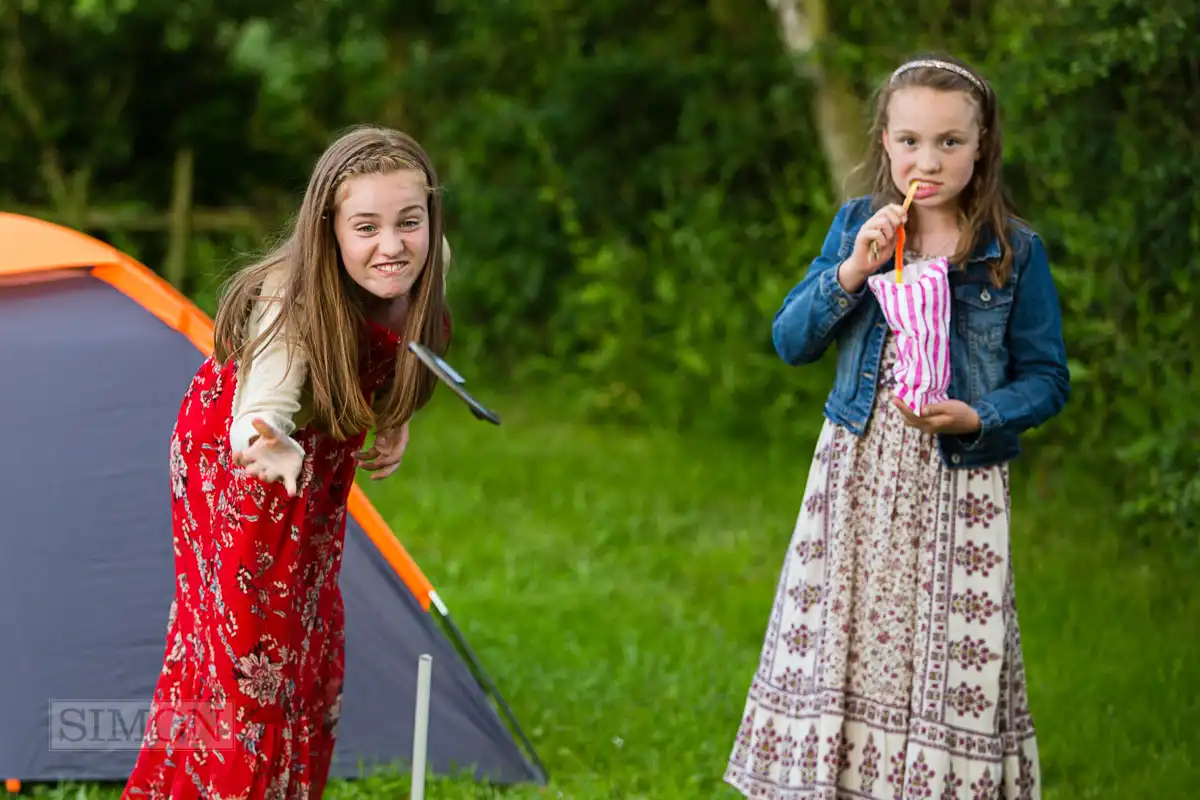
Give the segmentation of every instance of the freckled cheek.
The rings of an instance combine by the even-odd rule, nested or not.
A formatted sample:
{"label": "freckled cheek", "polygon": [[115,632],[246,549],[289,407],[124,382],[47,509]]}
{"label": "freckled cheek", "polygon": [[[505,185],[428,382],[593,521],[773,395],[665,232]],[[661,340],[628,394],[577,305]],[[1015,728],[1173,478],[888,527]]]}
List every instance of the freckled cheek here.
{"label": "freckled cheek", "polygon": [[415,253],[423,257],[428,252],[429,244],[429,237],[425,231],[417,231],[404,235],[405,248],[411,253]]}
{"label": "freckled cheek", "polygon": [[956,160],[954,164],[954,173],[959,180],[965,185],[970,179],[977,165],[972,158],[962,158]]}
{"label": "freckled cheek", "polygon": [[912,171],[916,160],[913,155],[906,153],[902,153],[895,156],[892,160],[893,172],[896,176],[903,177]]}
{"label": "freckled cheek", "polygon": [[373,245],[363,242],[352,241],[342,248],[342,258],[347,269],[353,271],[364,271],[371,260]]}

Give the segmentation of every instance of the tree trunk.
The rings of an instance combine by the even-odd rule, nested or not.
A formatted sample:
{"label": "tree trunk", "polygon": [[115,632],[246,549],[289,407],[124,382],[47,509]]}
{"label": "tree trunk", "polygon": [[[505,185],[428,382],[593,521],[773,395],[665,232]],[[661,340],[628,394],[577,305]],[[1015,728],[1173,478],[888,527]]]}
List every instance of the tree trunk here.
{"label": "tree trunk", "polygon": [[168,246],[164,266],[165,276],[169,282],[182,291],[186,289],[187,262],[189,245],[193,196],[194,154],[191,147],[182,147],[177,151],[175,161],[171,204],[168,214]]}
{"label": "tree trunk", "polygon": [[867,125],[865,121],[863,102],[846,79],[827,68],[819,53],[830,40],[827,0],[767,0],[777,19],[781,38],[799,74],[812,82],[816,93],[813,111],[820,142],[828,164],[833,189],[842,201],[854,192],[849,185],[849,178],[860,163],[865,153]]}

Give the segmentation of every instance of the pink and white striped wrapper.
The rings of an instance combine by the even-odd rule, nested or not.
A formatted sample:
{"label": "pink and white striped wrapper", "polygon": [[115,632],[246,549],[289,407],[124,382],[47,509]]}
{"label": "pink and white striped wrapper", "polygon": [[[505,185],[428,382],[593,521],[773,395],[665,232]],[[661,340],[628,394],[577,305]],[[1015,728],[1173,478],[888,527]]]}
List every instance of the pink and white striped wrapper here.
{"label": "pink and white striped wrapper", "polygon": [[893,372],[898,384],[893,392],[919,416],[923,407],[947,400],[950,377],[950,289],[947,275],[949,267],[948,259],[940,258],[923,264],[905,264],[904,278],[917,274],[914,281],[897,284],[894,273],[874,275],[868,279],[868,285],[880,304],[886,321],[897,337],[898,357]]}

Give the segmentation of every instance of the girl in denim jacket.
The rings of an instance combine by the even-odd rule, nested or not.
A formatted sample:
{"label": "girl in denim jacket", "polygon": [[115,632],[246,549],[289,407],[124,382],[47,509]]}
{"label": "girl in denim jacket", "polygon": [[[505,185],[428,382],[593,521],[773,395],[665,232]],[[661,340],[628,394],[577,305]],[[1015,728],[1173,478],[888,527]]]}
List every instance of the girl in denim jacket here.
{"label": "girl in denim jacket", "polygon": [[[873,194],[844,204],[807,276],[789,293],[773,323],[773,339],[781,358],[793,365],[813,363],[836,343],[838,376],[826,402],[824,423],[725,779],[748,798],[921,798],[977,800],[1040,798],[1041,784],[1035,733],[1027,698],[1010,551],[1008,462],[1019,454],[1018,434],[1057,415],[1068,399],[1069,384],[1058,299],[1040,238],[1014,215],[1003,197],[1001,139],[996,98],[987,82],[960,61],[942,58],[911,61],[897,68],[879,94],[872,137]],[[892,395],[897,347],[878,303],[866,286],[867,277],[893,267],[892,254],[899,225],[907,234],[906,272],[944,256],[951,262],[950,399],[923,407],[919,416]],[[899,202],[914,179],[922,186],[907,214]]]}

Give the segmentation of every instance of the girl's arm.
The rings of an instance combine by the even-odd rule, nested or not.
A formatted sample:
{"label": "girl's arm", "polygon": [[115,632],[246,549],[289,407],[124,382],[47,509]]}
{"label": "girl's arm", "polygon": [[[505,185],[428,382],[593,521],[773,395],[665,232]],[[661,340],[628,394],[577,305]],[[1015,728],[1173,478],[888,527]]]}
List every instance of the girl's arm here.
{"label": "girl's arm", "polygon": [[963,439],[968,450],[976,447],[993,431],[1004,430],[1016,433],[1041,425],[1059,413],[1069,399],[1070,381],[1062,329],[1061,307],[1042,240],[1035,234],[1031,238],[1029,254],[1016,286],[1007,334],[1012,381],[978,400],[973,406],[982,424],[981,431]]}
{"label": "girl's arm", "polygon": [[[301,393],[307,373],[307,361],[301,348],[289,346],[285,330],[281,328],[273,337],[262,345],[246,368],[239,364],[238,383],[233,402],[230,431],[230,444],[233,452],[245,450],[258,435],[252,424],[253,419],[260,418],[286,438],[296,429],[296,418],[301,408]],[[280,302],[259,301],[251,315],[248,332],[251,340],[261,334],[279,314]],[[263,290],[264,296],[282,297],[282,286],[268,281]]]}
{"label": "girl's arm", "polygon": [[803,280],[791,290],[774,318],[772,329],[773,342],[779,356],[790,365],[797,366],[818,361],[834,339],[839,324],[865,296],[868,290],[864,283],[849,293],[839,281],[841,245],[855,200],[840,207],[825,239],[821,253],[813,262]]}

